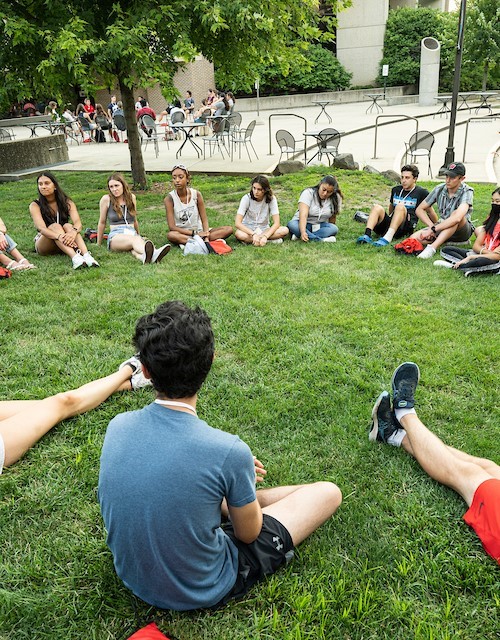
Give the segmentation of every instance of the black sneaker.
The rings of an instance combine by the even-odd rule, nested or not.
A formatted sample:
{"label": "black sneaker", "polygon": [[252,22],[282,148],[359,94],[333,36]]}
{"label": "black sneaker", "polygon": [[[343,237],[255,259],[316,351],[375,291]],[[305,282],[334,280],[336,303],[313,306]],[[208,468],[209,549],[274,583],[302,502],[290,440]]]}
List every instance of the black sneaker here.
{"label": "black sneaker", "polygon": [[368,214],[364,212],[360,211],[356,211],[353,218],[354,221],[364,224],[366,224],[366,223],[368,219]]}
{"label": "black sneaker", "polygon": [[391,406],[390,396],[387,391],[383,391],[376,400],[372,412],[372,425],[369,432],[369,440],[382,442],[386,443],[389,437],[395,433],[399,429],[399,425],[396,420],[392,411]]}
{"label": "black sneaker", "polygon": [[409,409],[414,407],[414,396],[417,385],[419,381],[420,375],[419,367],[414,362],[405,362],[397,367],[392,378],[393,406],[394,410],[399,409]]}

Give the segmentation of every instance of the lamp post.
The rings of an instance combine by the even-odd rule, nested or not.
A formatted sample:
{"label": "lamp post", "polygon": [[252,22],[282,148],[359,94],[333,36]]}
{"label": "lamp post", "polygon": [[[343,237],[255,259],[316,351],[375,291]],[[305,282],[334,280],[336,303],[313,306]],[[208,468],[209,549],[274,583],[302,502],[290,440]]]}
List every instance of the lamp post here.
{"label": "lamp post", "polygon": [[454,139],[456,119],[458,96],[460,85],[461,65],[463,49],[463,42],[465,25],[466,7],[466,0],[461,0],[456,51],[454,77],[452,95],[452,99],[448,143],[445,155],[444,164],[439,170],[439,174],[442,175],[444,170],[450,163],[454,161]]}

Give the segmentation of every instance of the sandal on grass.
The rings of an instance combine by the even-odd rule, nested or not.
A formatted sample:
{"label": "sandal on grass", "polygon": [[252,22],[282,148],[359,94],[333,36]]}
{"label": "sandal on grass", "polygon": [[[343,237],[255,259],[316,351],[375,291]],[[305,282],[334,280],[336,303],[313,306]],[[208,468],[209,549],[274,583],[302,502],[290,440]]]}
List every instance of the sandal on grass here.
{"label": "sandal on grass", "polygon": [[21,271],[30,268],[17,262],[15,260],[11,260],[7,266],[6,268],[12,271]]}
{"label": "sandal on grass", "polygon": [[37,267],[26,259],[27,258],[22,258],[19,262],[18,264],[20,265],[24,265],[23,268],[26,269],[36,269]]}

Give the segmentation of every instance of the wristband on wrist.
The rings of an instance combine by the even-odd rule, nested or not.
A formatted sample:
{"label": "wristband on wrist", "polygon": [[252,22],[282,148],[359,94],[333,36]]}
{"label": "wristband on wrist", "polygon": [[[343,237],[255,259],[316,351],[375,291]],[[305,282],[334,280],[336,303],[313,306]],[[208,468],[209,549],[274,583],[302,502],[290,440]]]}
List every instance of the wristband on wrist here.
{"label": "wristband on wrist", "polygon": [[435,225],[432,225],[431,228],[432,232],[435,234],[437,233]]}

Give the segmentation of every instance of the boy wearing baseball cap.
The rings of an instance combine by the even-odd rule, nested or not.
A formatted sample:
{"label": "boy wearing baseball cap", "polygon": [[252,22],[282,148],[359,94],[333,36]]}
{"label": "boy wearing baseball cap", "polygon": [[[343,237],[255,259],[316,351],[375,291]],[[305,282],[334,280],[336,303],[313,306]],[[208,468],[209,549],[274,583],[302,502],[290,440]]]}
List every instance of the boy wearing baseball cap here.
{"label": "boy wearing baseball cap", "polygon": [[[420,205],[416,208],[416,216],[427,226],[411,236],[426,245],[425,249],[419,254],[418,258],[426,259],[434,256],[438,248],[446,242],[466,242],[475,230],[470,217],[472,211],[473,199],[473,189],[465,183],[465,166],[459,162],[451,162],[444,172],[445,176],[445,183],[436,186]],[[429,214],[430,209],[435,202],[439,212],[439,220],[434,224]]]}

